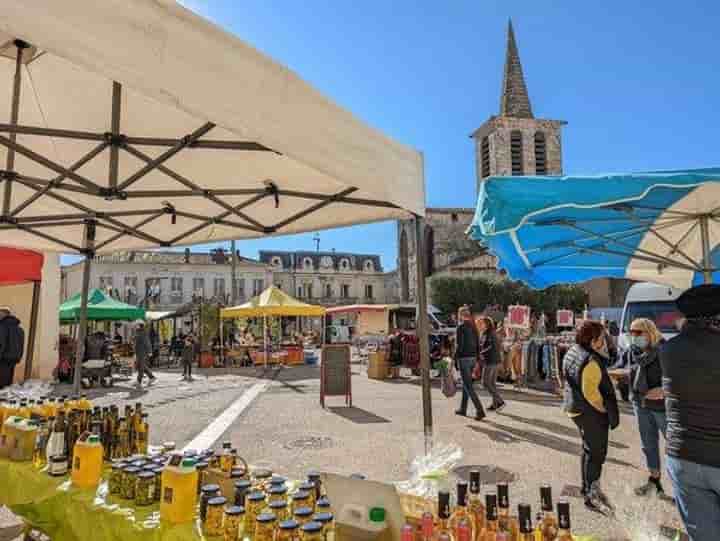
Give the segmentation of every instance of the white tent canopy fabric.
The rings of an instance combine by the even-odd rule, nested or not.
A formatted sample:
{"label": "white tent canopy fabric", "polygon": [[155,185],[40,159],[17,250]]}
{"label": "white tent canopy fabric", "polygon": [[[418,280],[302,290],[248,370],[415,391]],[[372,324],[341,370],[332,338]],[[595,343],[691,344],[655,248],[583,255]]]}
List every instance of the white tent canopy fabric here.
{"label": "white tent canopy fabric", "polygon": [[85,220],[97,222],[95,252],[191,244],[309,231],[425,214],[422,155],[368,126],[320,94],[291,71],[172,0],[75,0],[0,3],[0,103],[11,104],[17,95],[17,118],[0,116],[0,209],[0,239],[4,244],[67,252],[82,252]]}

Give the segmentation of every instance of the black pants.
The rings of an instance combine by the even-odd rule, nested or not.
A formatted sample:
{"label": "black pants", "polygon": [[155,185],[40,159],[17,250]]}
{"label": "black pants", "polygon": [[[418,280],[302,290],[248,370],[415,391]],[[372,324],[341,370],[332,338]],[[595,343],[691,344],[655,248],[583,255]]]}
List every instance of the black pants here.
{"label": "black pants", "polygon": [[192,361],[189,361],[183,360],[183,373],[184,377],[191,378],[192,366]]}
{"label": "black pants", "polygon": [[0,361],[0,388],[7,387],[13,383],[14,374],[16,363],[9,363],[5,361]]}
{"label": "black pants", "polygon": [[472,401],[476,409],[478,415],[484,415],[484,410],[475,390],[473,384],[472,372],[476,362],[476,360],[473,356],[472,358],[459,358],[458,363],[461,375],[462,383],[462,396],[459,410],[464,414],[466,414],[468,405],[468,400]]}
{"label": "black pants", "polygon": [[599,412],[588,412],[572,418],[578,427],[582,438],[583,448],[581,461],[582,487],[583,494],[588,494],[592,484],[600,479],[603,466],[607,456],[609,432],[609,424],[607,415]]}

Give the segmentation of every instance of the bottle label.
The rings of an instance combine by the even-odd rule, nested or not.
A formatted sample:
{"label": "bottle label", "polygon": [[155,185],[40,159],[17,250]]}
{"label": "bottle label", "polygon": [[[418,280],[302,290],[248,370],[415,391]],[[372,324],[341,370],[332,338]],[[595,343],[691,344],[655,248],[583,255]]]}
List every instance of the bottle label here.
{"label": "bottle label", "polygon": [[74,466],[73,466],[76,471],[79,471],[80,469],[80,458],[76,456],[74,459]]}
{"label": "bottle label", "polygon": [[163,493],[163,498],[165,503],[170,504],[173,502],[173,489],[169,487],[165,487]]}

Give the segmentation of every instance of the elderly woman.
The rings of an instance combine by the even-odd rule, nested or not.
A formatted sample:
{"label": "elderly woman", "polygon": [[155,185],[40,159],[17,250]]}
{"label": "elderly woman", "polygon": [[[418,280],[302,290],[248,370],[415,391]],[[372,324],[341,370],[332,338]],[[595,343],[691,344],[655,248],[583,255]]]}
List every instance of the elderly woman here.
{"label": "elderly woman", "polygon": [[649,476],[647,482],[634,490],[637,496],[646,496],[654,490],[660,495],[664,493],[661,481],[661,471],[659,441],[660,432],[665,436],[666,422],[664,395],[662,388],[662,369],[658,353],[659,346],[663,341],[663,337],[652,320],[642,318],[633,320],[630,327],[631,345],[625,354],[630,371],[629,383],[631,400],[634,407]]}
{"label": "elderly woman", "polygon": [[603,512],[602,506],[613,507],[600,487],[599,482],[607,455],[610,429],[615,429],[619,424],[619,412],[614,388],[607,372],[608,352],[605,329],[600,322],[586,320],[578,331],[575,344],[566,354],[563,361],[564,378],[566,383],[564,393],[564,410],[578,427],[582,440],[582,456],[581,460],[582,490],[585,506],[591,510]]}

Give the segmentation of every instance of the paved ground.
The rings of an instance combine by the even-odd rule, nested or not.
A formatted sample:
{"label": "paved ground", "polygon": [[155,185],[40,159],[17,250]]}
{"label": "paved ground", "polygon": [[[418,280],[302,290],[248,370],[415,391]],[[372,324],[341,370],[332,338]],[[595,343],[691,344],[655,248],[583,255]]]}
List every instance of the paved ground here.
{"label": "paved ground", "polygon": [[[603,485],[619,507],[616,520],[585,511],[578,496],[580,441],[575,426],[559,409],[559,400],[547,394],[530,391],[516,392],[504,390],[508,405],[504,411],[480,423],[453,415],[458,401],[445,399],[438,389],[433,389],[433,405],[436,443],[455,443],[462,447],[465,456],[453,473],[464,477],[471,468],[480,468],[489,491],[499,480],[511,482],[511,498],[514,506],[520,501],[529,501],[534,507],[539,504],[539,484],[551,483],[556,500],[562,494],[571,500],[575,529],[581,533],[592,533],[602,540],[655,540],[659,524],[677,524],[677,514],[671,503],[637,498],[630,490],[643,481],[641,451],[634,418],[627,407],[623,413],[621,427],[612,433],[609,459],[603,477]],[[423,451],[420,386],[414,378],[395,383],[368,380],[360,367],[353,365],[353,408],[345,407],[343,398],[329,398],[327,410],[320,409],[318,369],[307,367],[282,370],[267,391],[257,398],[222,438],[229,438],[251,464],[268,466],[288,476],[300,476],[313,468],[347,474],[359,472],[377,480],[399,481],[406,478],[411,458]],[[488,403],[487,396],[481,393],[481,399]]]}

